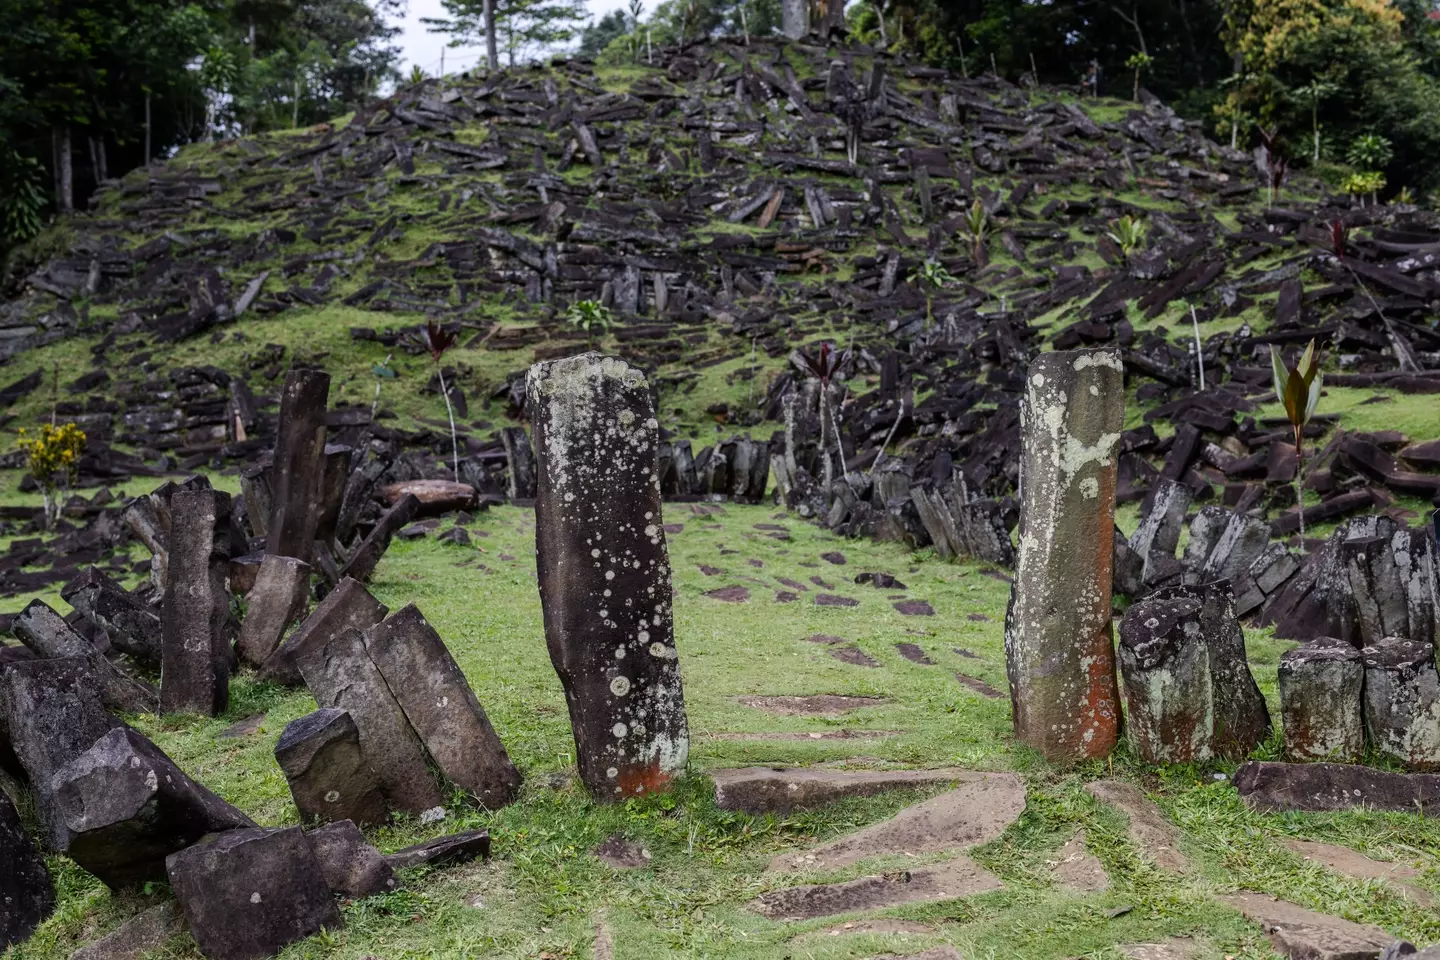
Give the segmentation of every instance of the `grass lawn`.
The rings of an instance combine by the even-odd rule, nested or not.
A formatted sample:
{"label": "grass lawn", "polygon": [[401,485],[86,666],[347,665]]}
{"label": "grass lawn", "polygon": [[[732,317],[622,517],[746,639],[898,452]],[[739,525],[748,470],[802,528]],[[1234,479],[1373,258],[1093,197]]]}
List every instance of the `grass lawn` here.
{"label": "grass lawn", "polygon": [[[406,819],[369,836],[384,851],[459,828],[489,827],[495,839],[492,861],[408,876],[398,892],[346,905],[346,928],[290,947],[285,958],[590,957],[602,915],[618,957],[862,958],[953,943],[966,958],[1117,958],[1116,945],[1191,936],[1203,957],[1269,958],[1268,940],[1213,895],[1248,887],[1383,927],[1420,943],[1440,941],[1440,917],[1380,883],[1353,880],[1304,862],[1282,845],[1290,836],[1346,844],[1376,858],[1402,861],[1425,869],[1419,884],[1440,892],[1440,826],[1413,815],[1260,815],[1247,810],[1224,778],[1228,766],[1158,771],[1131,760],[1123,747],[1112,760],[1069,771],[1051,768],[1010,741],[1008,697],[990,698],[956,681],[958,672],[1004,692],[1003,620],[1009,585],[979,565],[943,563],[892,544],[840,540],[774,508],[727,505],[711,514],[670,504],[665,519],[684,528],[669,538],[675,572],[676,626],[693,737],[692,772],[672,794],[597,807],[570,776],[573,747],[561,690],[545,650],[534,572],[532,512],[507,506],[481,515],[470,529],[476,546],[439,545],[432,539],[394,543],[376,575],[373,591],[393,609],[413,600],[446,639],[527,780],[519,803],[488,813],[455,796],[446,822],[424,827]],[[718,811],[705,770],[723,766],[824,764],[854,768],[948,766],[1019,772],[1029,784],[1027,812],[1000,839],[971,854],[1005,882],[1003,891],[881,913],[923,926],[924,932],[828,934],[846,918],[786,924],[765,919],[745,906],[754,896],[798,881],[764,870],[776,852],[805,847],[890,815],[926,793],[894,793],[782,818]],[[232,685],[232,709],[220,719],[131,717],[188,772],[267,826],[295,823],[296,813],[271,750],[285,723],[315,708],[311,697],[241,676]],[[62,958],[165,893],[116,897],[61,856],[52,859],[63,902],[56,915],[6,959]],[[1192,868],[1184,877],[1163,872],[1128,841],[1124,818],[1084,793],[1085,781],[1108,776],[1137,780],[1181,829]],[[746,695],[819,693],[885,697],[882,704],[827,718],[776,716],[738,702]],[[1109,891],[1081,896],[1057,887],[1051,873],[1057,850],[1080,831],[1111,877]],[[617,832],[643,845],[653,856],[650,867],[622,873],[600,863],[589,851]],[[1251,662],[1275,712],[1275,663],[1285,644],[1251,632]],[[833,659],[828,646],[804,640],[820,632],[850,640],[881,665],[867,669]],[[801,876],[800,881],[834,880],[925,862],[889,860]],[[853,581],[864,570],[893,573],[908,589],[882,591]],[[821,733],[839,729],[860,732],[846,739],[761,739],[766,732]],[[903,616],[892,608],[899,595],[931,603],[935,616]],[[229,724],[263,712],[260,731],[233,739],[221,736]],[[725,603],[704,594],[723,585],[748,587],[748,603]],[[198,957],[189,935],[179,935],[157,956]],[[895,643],[915,642],[935,663],[922,666],[898,655]],[[856,598],[855,608],[817,607],[820,591]],[[839,567],[819,557],[837,549],[849,562]],[[782,525],[790,539],[780,539],[756,524]],[[775,602],[782,589],[799,595],[795,602]]]}

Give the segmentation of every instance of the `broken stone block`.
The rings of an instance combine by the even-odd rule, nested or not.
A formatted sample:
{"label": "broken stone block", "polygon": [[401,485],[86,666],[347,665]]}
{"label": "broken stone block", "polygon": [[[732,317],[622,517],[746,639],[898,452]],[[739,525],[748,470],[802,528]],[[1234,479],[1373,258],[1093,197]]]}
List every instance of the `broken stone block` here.
{"label": "broken stone block", "polygon": [[1232,515],[1231,511],[1221,506],[1210,505],[1201,508],[1191,522],[1188,542],[1182,558],[1182,566],[1184,570],[1184,582],[1188,584],[1202,583],[1202,571],[1217,542],[1229,523]]}
{"label": "broken stone block", "polygon": [[532,366],[527,379],[527,401],[538,458],[536,526],[538,576],[549,652],[567,694],[580,778],[596,799],[615,799],[663,788],[685,767],[689,740],[673,627],[670,570],[662,520],[656,453],[658,426],[645,376],[621,360],[590,353]]}
{"label": "broken stone block", "polygon": [[1398,760],[1410,769],[1428,771],[1440,769],[1440,678],[1437,674],[1434,645],[1392,636],[1366,647],[1361,652],[1364,669],[1363,699],[1365,724],[1372,745],[1381,752]]}
{"label": "broken stone block", "polygon": [[388,608],[373,597],[359,581],[346,577],[323,599],[292,634],[265,662],[260,674],[262,679],[293,686],[302,683],[297,659],[320,648],[346,630],[351,629],[363,632],[381,621],[388,612]]}
{"label": "broken stone block", "polygon": [[1306,763],[1248,762],[1240,766],[1234,777],[1234,783],[1240,795],[1253,806],[1261,810],[1323,812],[1360,808],[1426,814],[1440,811],[1440,774],[1399,774],[1357,765],[1326,763]]}
{"label": "broken stone block", "polygon": [[842,771],[812,768],[779,769],[770,767],[747,767],[709,771],[715,785],[716,806],[721,809],[742,811],[756,815],[773,812],[779,814],[817,807],[847,797],[869,796],[886,791],[968,780],[976,775],[953,769],[876,771]]}
{"label": "broken stone block", "polygon": [[1199,762],[1211,758],[1213,692],[1211,683],[1210,656],[1200,622],[1201,601],[1192,597],[1150,597],[1130,607],[1120,625],[1119,661],[1127,710],[1127,734],[1138,756],[1149,763],[1160,764]]}
{"label": "broken stone block", "polygon": [[1358,924],[1338,917],[1317,912],[1263,893],[1243,891],[1235,894],[1223,895],[1220,899],[1263,928],[1277,951],[1291,960],[1358,960],[1377,957],[1395,939],[1378,926]]}
{"label": "broken stone block", "polygon": [[313,555],[313,543],[324,506],[322,502],[325,464],[325,419],[330,381],[329,374],[317,369],[291,369],[287,375],[281,394],[271,478],[272,509],[266,524],[266,552],[309,562]]}
{"label": "broken stone block", "polygon": [[393,869],[378,850],[367,842],[354,822],[347,820],[340,820],[309,831],[306,835],[330,890],[341,896],[355,898],[371,896],[392,891],[396,885]]}
{"label": "broken stone block", "polygon": [[17,812],[8,797],[0,793],[0,874],[0,951],[29,937],[36,927],[53,913],[56,903],[55,889],[43,856],[27,835]]}
{"label": "broken stone block", "polygon": [[324,708],[288,723],[276,745],[275,756],[288,781],[292,796],[303,820],[326,822],[346,820],[365,825],[381,823],[387,818],[388,810],[377,776],[363,756],[358,729],[346,710]]}
{"label": "broken stone block", "polygon": [[104,709],[98,685],[87,658],[60,658],[11,663],[0,671],[0,708],[4,709],[10,744],[33,789],[48,847],[59,852],[68,846],[69,834],[57,805],[52,785],[56,773],[93,746],[103,735],[123,725]]}
{"label": "broken stone block", "polygon": [[224,712],[228,705],[232,628],[228,589],[228,552],[220,533],[228,524],[230,496],[210,489],[177,490],[171,499],[167,582],[162,613],[161,711],[165,713],[197,713],[212,716]]}
{"label": "broken stone block", "polygon": [[406,494],[384,513],[377,524],[363,540],[339,572],[341,578],[350,578],[363,582],[370,578],[394,535],[411,521],[419,510],[420,502],[413,494]]}
{"label": "broken stone block", "polygon": [[247,816],[187,776],[161,750],[139,733],[128,728],[116,728],[97,740],[91,748],[56,772],[52,782],[56,805],[68,836],[65,854],[112,889],[122,889],[165,878],[165,858],[208,834],[256,826]]}
{"label": "broken stone block", "polygon": [[309,599],[310,564],[294,558],[267,553],[261,563],[254,587],[248,592],[245,618],[241,625],[236,645],[237,654],[243,662],[261,667],[278,647],[286,629],[303,615]]}
{"label": "broken stone block", "polygon": [[1200,570],[1200,583],[1208,583],[1223,579],[1233,581],[1239,579],[1270,543],[1271,533],[1270,525],[1264,520],[1241,513],[1232,513]]}
{"label": "broken stone block", "polygon": [[1181,482],[1161,477],[1156,479],[1151,507],[1129,540],[1129,546],[1142,560],[1141,579],[1144,584],[1154,584],[1179,573],[1180,567],[1175,555],[1187,511],[1193,497],[1190,487]]}
{"label": "broken stone block", "polygon": [[512,500],[528,500],[536,497],[536,456],[529,437],[523,427],[506,427],[501,430],[502,443],[505,450],[508,463],[508,478],[507,497]]}
{"label": "broken stone block", "polygon": [[161,662],[162,629],[158,614],[135,599],[118,583],[98,568],[93,566],[61,588],[61,596],[87,619],[105,631],[113,646],[147,666],[158,667]]}
{"label": "broken stone block", "polygon": [[476,489],[469,484],[447,480],[429,479],[419,479],[388,484],[380,489],[380,496],[386,503],[393,504],[407,494],[413,494],[421,502],[417,516],[435,516],[454,511],[474,508],[476,501]]}
{"label": "broken stone block", "polygon": [[326,929],[339,930],[343,923],[325,877],[306,837],[299,827],[275,830],[253,829],[228,831],[171,855],[167,861],[169,879],[200,950],[210,960],[260,960],[277,954],[286,946]]}
{"label": "broken stone block", "polygon": [[368,652],[434,762],[449,781],[473,794],[486,808],[495,809],[509,803],[518,794],[521,778],[478,700],[443,641],[413,604],[409,604],[363,634]]}
{"label": "broken stone block", "polygon": [[388,800],[397,807],[410,813],[421,813],[444,803],[428,767],[423,747],[367,651],[360,632],[349,629],[299,659],[300,671],[319,706],[346,709],[358,729],[361,755],[375,773]]}
{"label": "broken stone block", "polygon": [[407,869],[422,866],[447,866],[467,862],[477,858],[488,859],[490,851],[491,842],[488,830],[474,830],[439,837],[401,850],[385,856],[386,862],[395,870]]}
{"label": "broken stone block", "polygon": [[1297,761],[1359,762],[1364,750],[1364,727],[1362,719],[1362,688],[1364,669],[1360,652],[1350,645],[1333,638],[1321,638],[1283,653],[1278,666],[1279,687],[1286,755]]}
{"label": "broken stone block", "polygon": [[131,917],[101,939],[72,953],[69,960],[141,960],[160,950],[171,937],[183,929],[183,917],[177,902],[168,900]]}
{"label": "broken stone block", "polygon": [[1098,350],[1043,353],[1031,363],[1022,415],[1024,483],[1018,561],[1006,619],[1005,646],[1016,737],[1054,763],[1108,756],[1119,736],[1120,712],[1111,629],[1112,541],[1116,471],[1115,449],[1123,429],[1123,365],[1117,351]]}
{"label": "broken stone block", "polygon": [[150,685],[130,676],[100,653],[92,643],[79,635],[59,614],[39,599],[32,601],[12,622],[12,632],[40,658],[76,657],[86,659],[99,685],[102,701],[108,709],[125,713],[155,712],[159,702],[158,692]]}
{"label": "broken stone block", "polygon": [[1391,537],[1371,537],[1347,540],[1340,544],[1340,554],[1355,605],[1356,625],[1362,646],[1377,644],[1388,637],[1409,637],[1408,610],[1404,584],[1399,575],[1391,545]]}

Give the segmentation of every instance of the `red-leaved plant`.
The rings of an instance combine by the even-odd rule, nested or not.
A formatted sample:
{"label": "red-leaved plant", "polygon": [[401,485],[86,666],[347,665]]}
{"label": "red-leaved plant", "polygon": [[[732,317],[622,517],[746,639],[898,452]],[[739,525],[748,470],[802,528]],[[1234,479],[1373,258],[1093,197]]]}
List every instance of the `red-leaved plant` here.
{"label": "red-leaved plant", "polygon": [[1303,431],[1317,410],[1322,388],[1322,377],[1316,352],[1316,342],[1312,339],[1295,367],[1287,367],[1279,350],[1272,343],[1271,355],[1275,394],[1285,411],[1294,432],[1297,462],[1295,481],[1301,550],[1304,551],[1303,487]]}
{"label": "red-leaved plant", "polygon": [[[850,350],[836,350],[828,341],[822,343],[814,354],[800,350],[801,360],[810,375],[818,381],[820,386],[821,421],[821,450],[825,450],[826,417],[830,421],[828,430],[833,436],[836,455],[843,475],[844,469],[844,455],[840,441],[838,421],[830,407],[829,390],[832,379],[849,359]],[[826,473],[825,481],[827,488],[832,479],[832,469],[828,452],[825,457]]]}
{"label": "red-leaved plant", "polygon": [[444,378],[441,360],[444,354],[457,340],[456,334],[447,330],[432,317],[427,322],[423,335],[423,341],[435,364],[441,392],[446,405],[452,436],[452,453],[454,478],[456,483],[460,481],[458,466],[458,438],[452,405]]}

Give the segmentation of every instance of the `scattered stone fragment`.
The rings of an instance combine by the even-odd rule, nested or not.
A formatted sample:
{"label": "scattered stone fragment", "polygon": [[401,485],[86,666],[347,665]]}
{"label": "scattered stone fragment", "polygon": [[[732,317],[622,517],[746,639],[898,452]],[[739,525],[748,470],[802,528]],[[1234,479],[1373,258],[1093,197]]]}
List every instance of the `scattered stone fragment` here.
{"label": "scattered stone fragment", "polygon": [[388,509],[360,544],[339,572],[340,578],[351,578],[363,582],[369,580],[394,535],[411,521],[419,510],[419,499],[408,493]]}
{"label": "scattered stone fragment", "polygon": [[184,928],[184,919],[178,903],[173,900],[168,900],[134,915],[101,939],[72,953],[69,960],[139,960],[161,949],[171,937],[179,933]]}
{"label": "scattered stone fragment", "polygon": [[10,799],[0,791],[0,864],[5,865],[0,871],[0,951],[29,937],[36,927],[53,913],[56,903],[55,889],[43,856],[31,841]]}
{"label": "scattered stone fragment", "polygon": [[1118,950],[1131,960],[1192,960],[1200,956],[1200,947],[1191,940],[1177,938],[1172,938],[1163,942],[1154,943],[1119,945]]}
{"label": "scattered stone fragment", "polygon": [[210,489],[177,490],[171,498],[167,577],[162,619],[162,664],[160,706],[163,713],[196,713],[215,717],[228,707],[232,631],[227,584],[228,555],[223,538],[231,507],[229,495]]}
{"label": "scattered stone fragment", "polygon": [[957,681],[963,686],[975,692],[988,699],[999,699],[1004,697],[1003,693],[982,680],[957,671],[955,675]]}
{"label": "scattered stone fragment", "polygon": [[704,595],[716,600],[732,603],[740,603],[747,602],[750,596],[749,588],[741,586],[730,586],[703,592]]}
{"label": "scattered stone fragment", "polygon": [[387,805],[377,777],[363,755],[358,728],[346,710],[324,708],[290,722],[279,738],[274,751],[278,763],[286,777],[297,808],[303,820],[325,822],[347,820],[364,825],[381,823],[387,818]]}
{"label": "scattered stone fragment", "polygon": [[11,628],[15,636],[40,658],[78,657],[87,660],[99,686],[102,700],[106,707],[117,712],[132,713],[155,712],[159,704],[159,695],[152,686],[129,675],[101,654],[91,642],[82,637],[51,607],[38,599],[32,601],[12,621]]}
{"label": "scattered stone fragment", "polygon": [[845,565],[847,561],[843,553],[836,551],[830,551],[821,554],[820,558],[834,565]]}
{"label": "scattered stone fragment", "polygon": [[300,827],[273,830],[257,829],[231,830],[173,854],[167,859],[168,877],[200,950],[210,960],[258,960],[279,953],[285,946],[319,933],[322,929],[339,930],[343,924],[326,879],[308,841]]}
{"label": "scattered stone fragment", "polygon": [[1356,765],[1328,763],[1304,763],[1248,762],[1240,766],[1234,777],[1234,783],[1240,795],[1260,810],[1323,812],[1361,808],[1427,814],[1440,810],[1440,775],[1394,773]]}
{"label": "scattered stone fragment", "polygon": [[236,739],[252,735],[260,730],[266,718],[266,714],[260,713],[245,718],[230,725],[218,735],[219,738],[228,739]]}
{"label": "scattered stone fragment", "polygon": [[753,814],[773,813],[784,814],[796,810],[819,807],[845,797],[868,796],[894,789],[908,789],[929,785],[974,781],[982,775],[951,769],[875,771],[840,771],[816,768],[744,767],[710,771],[716,787],[716,805],[721,809],[742,811]]}
{"label": "scattered stone fragment", "polygon": [[657,461],[658,425],[645,375],[621,360],[591,353],[532,366],[525,385],[537,457],[536,543],[538,573],[548,648],[566,692],[581,779],[594,798],[610,800],[665,788],[684,767],[690,744],[673,625],[670,566],[664,535]]}
{"label": "scattered stone fragment", "polygon": [[817,606],[840,607],[854,607],[859,605],[859,601],[852,598],[829,594],[822,593],[815,595],[814,602]]}
{"label": "scattered stone fragment", "polygon": [[450,782],[468,791],[488,809],[496,809],[510,803],[518,793],[521,778],[472,689],[441,638],[412,603],[363,633],[368,653],[435,764]]}
{"label": "scattered stone fragment", "polygon": [[919,645],[909,642],[895,643],[896,650],[906,659],[912,662],[923,665],[933,665],[934,662]]}
{"label": "scattered stone fragment", "polygon": [[352,578],[344,578],[316,607],[294,632],[266,661],[261,671],[261,678],[295,686],[301,682],[297,659],[319,649],[346,630],[351,629],[362,632],[382,621],[389,609],[373,597],[360,582]]}
{"label": "scattered stone fragment", "polygon": [[92,747],[56,772],[52,782],[56,806],[67,836],[64,853],[115,891],[165,878],[166,857],[198,841],[202,836],[256,826],[246,815],[186,775],[159,748],[133,729],[117,727],[98,739]]}
{"label": "scattered stone fragment", "polygon": [[1115,448],[1123,429],[1123,366],[1117,351],[1042,352],[1030,365],[1023,411],[1023,474],[1025,478],[1016,575],[1006,619],[1005,644],[1016,737],[1054,763],[1108,756],[1120,733],[1120,712],[1111,629],[1111,572],[1116,476]]}
{"label": "scattered stone fragment", "polygon": [[362,635],[353,629],[342,632],[319,649],[313,650],[300,659],[299,667],[307,685],[320,706],[347,710],[358,730],[361,756],[375,773],[388,800],[402,810],[417,814],[443,804],[442,797],[428,768],[422,745],[367,651]]}
{"label": "scattered stone fragment", "polygon": [[1360,652],[1348,643],[1332,638],[1320,638],[1287,651],[1280,657],[1278,674],[1286,756],[1298,761],[1358,762],[1364,750],[1364,727],[1362,719],[1362,687],[1364,669]]}
{"label": "scattered stone fragment", "polygon": [[270,471],[272,498],[272,510],[266,523],[266,551],[308,563],[313,557],[313,545],[322,510],[326,413],[330,383],[330,375],[318,369],[296,368],[288,372],[281,392],[273,465]]}
{"label": "scattered stone fragment", "polygon": [[386,861],[393,869],[398,870],[422,866],[448,866],[466,862],[479,858],[488,859],[490,851],[490,837],[487,830],[475,830],[441,837],[400,850],[385,857]]}
{"label": "scattered stone fragment", "polygon": [[888,855],[914,856],[967,849],[997,839],[1025,810],[1025,785],[1013,774],[972,774],[961,775],[957,788],[907,808],[891,818],[806,852],[780,855],[771,861],[770,870],[832,869],[852,865],[872,857]]}
{"label": "scattered stone fragment", "polygon": [[878,668],[882,664],[853,644],[833,647],[828,652],[831,657],[847,664],[868,668]]}
{"label": "scattered stone fragment", "polygon": [[1187,872],[1190,862],[1179,850],[1180,834],[1154,803],[1135,785],[1119,781],[1106,780],[1090,782],[1085,788],[1091,795],[1117,809],[1129,818],[1129,837],[1137,852],[1153,861],[1162,869],[1177,873]]}
{"label": "scattered stone fragment", "polygon": [[595,856],[608,866],[617,869],[635,869],[648,866],[652,860],[649,850],[619,834],[615,834],[605,840],[592,851]]}
{"label": "scattered stone fragment", "polygon": [[396,885],[393,868],[376,848],[366,842],[355,823],[347,819],[332,822],[308,831],[306,836],[328,886],[337,895],[354,898],[367,897],[391,891]]}
{"label": "scattered stone fragment", "polygon": [[287,629],[304,615],[309,600],[310,564],[294,558],[267,553],[261,563],[254,586],[247,595],[246,615],[241,625],[236,645],[237,654],[243,662],[260,668],[273,655]]}
{"label": "scattered stone fragment", "polygon": [[407,494],[414,495],[420,504],[417,516],[432,516],[459,510],[467,510],[475,506],[477,495],[476,490],[469,484],[437,479],[422,479],[389,484],[380,489],[380,496],[387,504],[394,505]]}
{"label": "scattered stone fragment", "polygon": [[1395,939],[1379,927],[1359,924],[1337,917],[1325,914],[1261,893],[1244,891],[1224,896],[1219,899],[1263,928],[1277,951],[1291,960],[1366,960],[1377,957]]}
{"label": "scattered stone fragment", "polygon": [[894,603],[894,609],[906,616],[932,616],[936,614],[929,602],[921,600],[905,600]]}
{"label": "scattered stone fragment", "polygon": [[836,883],[793,887],[764,894],[750,904],[756,911],[773,920],[795,921],[910,904],[954,899],[997,890],[1003,886],[998,878],[966,857],[959,856],[939,864]]}
{"label": "scattered stone fragment", "polygon": [[1413,770],[1440,770],[1440,675],[1437,671],[1433,643],[1389,637],[1362,649],[1361,654],[1364,667],[1363,701],[1366,730],[1373,747]]}

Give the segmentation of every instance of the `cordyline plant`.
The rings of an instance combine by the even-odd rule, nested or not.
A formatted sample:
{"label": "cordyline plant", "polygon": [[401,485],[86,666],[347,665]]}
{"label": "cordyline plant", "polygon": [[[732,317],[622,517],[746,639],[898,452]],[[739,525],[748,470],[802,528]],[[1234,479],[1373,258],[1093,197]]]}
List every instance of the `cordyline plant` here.
{"label": "cordyline plant", "polygon": [[456,342],[456,335],[446,330],[433,319],[429,319],[424,332],[424,342],[435,364],[441,392],[446,405],[452,436],[452,451],[454,480],[459,483],[458,456],[458,434],[456,428],[452,404],[444,377],[441,362],[443,355]]}
{"label": "cordyline plant", "polygon": [[1287,174],[1289,160],[1284,151],[1283,144],[1278,133],[1278,129],[1267,130],[1263,129],[1258,130],[1265,156],[1265,166],[1267,175],[1268,203],[1274,205],[1277,193],[1283,184]]}
{"label": "cordyline plant", "polygon": [[1321,395],[1322,381],[1315,341],[1311,340],[1296,366],[1287,367],[1279,350],[1272,343],[1271,355],[1275,394],[1285,411],[1294,432],[1297,464],[1295,483],[1301,550],[1304,551],[1303,486],[1303,438],[1304,428],[1314,416]]}
{"label": "cordyline plant", "polygon": [[933,298],[936,291],[941,290],[956,282],[956,278],[950,274],[943,264],[933,259],[928,259],[910,274],[910,281],[920,285],[924,293],[926,302],[926,326],[927,330],[933,323]]}
{"label": "cordyline plant", "polygon": [[[829,402],[829,390],[832,379],[838,373],[850,356],[850,350],[836,350],[829,341],[822,343],[814,354],[800,350],[801,360],[808,372],[820,385],[821,422],[822,434],[821,449],[824,450],[824,435],[827,431],[827,416],[829,424],[828,432],[833,436],[836,454],[843,475],[844,469],[844,456],[840,441],[838,422]],[[825,458],[826,470],[825,483],[827,490],[834,477],[828,453]]]}
{"label": "cordyline plant", "polygon": [[1139,102],[1140,81],[1142,72],[1153,64],[1153,57],[1144,52],[1135,52],[1125,62],[1125,66],[1133,70],[1133,89],[1132,100]]}
{"label": "cordyline plant", "polygon": [[1147,232],[1147,227],[1142,219],[1129,215],[1125,215],[1110,223],[1111,229],[1106,235],[1118,246],[1127,261],[1138,250],[1144,245]]}
{"label": "cordyline plant", "polygon": [[970,244],[972,260],[977,268],[984,267],[986,263],[986,249],[989,233],[989,215],[982,201],[977,198],[973,202],[965,217],[962,234]]}

